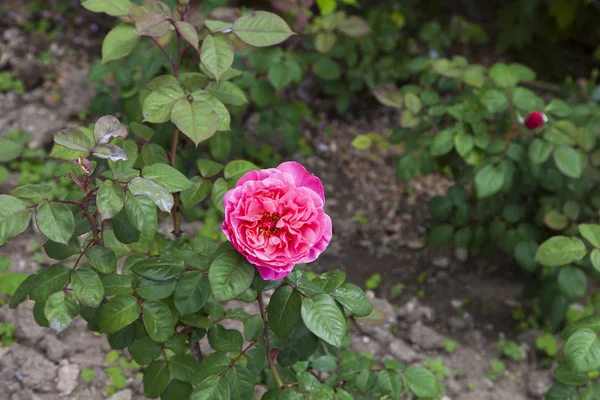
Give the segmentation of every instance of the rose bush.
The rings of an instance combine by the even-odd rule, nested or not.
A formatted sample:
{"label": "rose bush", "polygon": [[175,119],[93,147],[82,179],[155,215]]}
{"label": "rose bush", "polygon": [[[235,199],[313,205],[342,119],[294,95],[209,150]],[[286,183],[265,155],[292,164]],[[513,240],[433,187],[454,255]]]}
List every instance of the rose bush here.
{"label": "rose bush", "polygon": [[322,210],[325,202],[323,185],[317,177],[311,174],[301,165],[295,162],[284,162],[276,168],[248,172],[238,182],[235,188],[226,193],[224,197],[225,218],[222,227],[224,233],[236,249],[255,265],[264,280],[279,280],[290,274],[295,264],[312,262],[325,250],[332,236],[332,226],[330,217]]}

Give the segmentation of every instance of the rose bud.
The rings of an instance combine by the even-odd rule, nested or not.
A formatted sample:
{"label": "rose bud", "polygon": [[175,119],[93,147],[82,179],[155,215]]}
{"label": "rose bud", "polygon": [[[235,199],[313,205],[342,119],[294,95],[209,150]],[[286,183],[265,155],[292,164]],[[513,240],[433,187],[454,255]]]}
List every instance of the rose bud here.
{"label": "rose bud", "polygon": [[256,267],[264,280],[280,280],[292,272],[294,265],[314,261],[328,245],[332,236],[332,222],[324,210],[325,199],[323,186],[319,178],[311,174],[301,165],[295,162],[284,162],[276,168],[250,171],[240,178],[235,187],[226,193],[223,200],[225,215],[222,229],[234,248]]}
{"label": "rose bud", "polygon": [[528,129],[533,130],[537,129],[543,126],[548,120],[547,116],[543,112],[535,111],[529,114],[523,121],[523,123]]}

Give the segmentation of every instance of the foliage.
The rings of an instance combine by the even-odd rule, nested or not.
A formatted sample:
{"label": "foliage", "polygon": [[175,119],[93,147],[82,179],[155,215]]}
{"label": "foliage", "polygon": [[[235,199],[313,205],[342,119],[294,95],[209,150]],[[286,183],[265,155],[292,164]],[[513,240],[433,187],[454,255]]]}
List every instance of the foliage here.
{"label": "foliage", "polygon": [[15,326],[10,323],[0,322],[0,347],[6,347],[10,346],[15,343],[15,336],[14,338]]}
{"label": "foliage", "polygon": [[[249,101],[235,77],[246,73],[233,67],[244,62],[238,56],[255,54],[251,48],[275,46],[294,34],[285,21],[273,13],[247,10],[231,20],[205,20],[206,29],[199,31],[188,21],[189,1],[181,0],[172,8],[159,1],[147,1],[141,6],[128,0],[84,0],[81,5],[89,10],[118,17],[119,23],[106,35],[102,47],[102,66],[91,72],[99,77],[108,71],[129,93],[121,92],[112,114],[124,115],[122,121],[108,114],[88,126],[72,127],[56,133],[50,157],[61,160],[52,175],[69,179],[77,188],[71,191],[56,191],[46,178],[17,187],[8,195],[0,195],[0,246],[27,229],[32,219],[46,240],[42,248],[55,263],[26,278],[14,292],[9,304],[13,309],[28,298],[35,302],[34,315],[37,323],[60,333],[81,315],[91,331],[107,335],[110,346],[115,350],[128,349],[132,362],[113,352],[107,355],[108,368],[109,394],[125,384],[124,370],[143,368],[144,395],[149,398],[174,399],[252,399],[255,385],[262,384],[268,389],[262,399],[319,398],[397,398],[408,392],[420,398],[440,398],[445,390],[429,370],[391,360],[378,361],[350,351],[350,322],[372,315],[372,306],[361,289],[345,281],[345,274],[337,269],[319,275],[307,273],[300,264],[282,281],[264,281],[253,266],[214,231],[223,215],[223,196],[243,175],[257,167],[245,159],[229,161],[236,109]],[[192,237],[182,234],[182,220],[199,219],[212,227]],[[13,139],[2,144],[13,146],[11,153],[2,146],[6,162],[26,154],[22,143]],[[196,343],[206,337],[212,352],[203,355]],[[245,312],[239,304],[257,302],[258,314]],[[172,232],[160,230],[170,213]],[[243,330],[230,329],[227,321],[239,321]],[[84,380],[93,380],[93,373],[85,372]],[[264,292],[272,293],[267,307]],[[233,48],[243,48],[237,56]]]}

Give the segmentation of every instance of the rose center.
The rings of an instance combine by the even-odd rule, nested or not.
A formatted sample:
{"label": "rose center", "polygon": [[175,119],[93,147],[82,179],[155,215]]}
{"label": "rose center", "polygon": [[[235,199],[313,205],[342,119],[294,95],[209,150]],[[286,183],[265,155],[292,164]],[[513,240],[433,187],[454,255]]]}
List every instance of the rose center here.
{"label": "rose center", "polygon": [[259,222],[259,232],[266,236],[270,236],[278,233],[282,230],[279,228],[277,228],[277,224],[281,217],[278,213],[269,214],[265,212]]}

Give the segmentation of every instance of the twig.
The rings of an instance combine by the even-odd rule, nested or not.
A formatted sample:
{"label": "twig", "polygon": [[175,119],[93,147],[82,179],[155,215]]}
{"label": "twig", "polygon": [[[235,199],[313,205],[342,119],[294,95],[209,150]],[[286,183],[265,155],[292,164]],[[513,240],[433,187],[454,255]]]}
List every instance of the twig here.
{"label": "twig", "polygon": [[[172,209],[173,227],[173,233],[175,237],[181,237],[180,216],[180,193],[174,193],[174,204]],[[173,136],[171,148],[170,157],[171,166],[175,169],[176,161],[176,153],[178,144],[179,130],[175,128]]]}
{"label": "twig", "polygon": [[284,386],[278,371],[275,365],[271,355],[271,350],[268,339],[268,322],[265,310],[263,299],[262,292],[259,292],[257,299],[259,304],[260,314],[264,322],[264,328],[263,333],[265,344],[266,354],[270,369],[271,369],[273,376],[277,383],[279,388]]}

